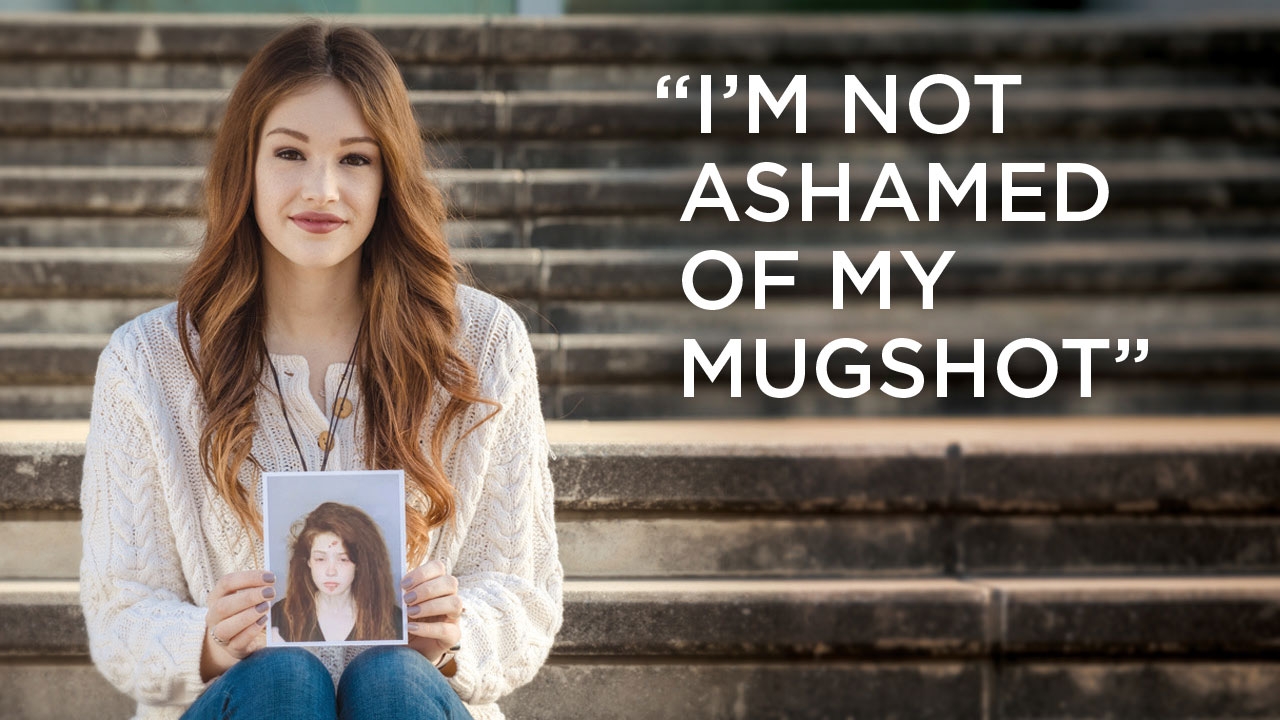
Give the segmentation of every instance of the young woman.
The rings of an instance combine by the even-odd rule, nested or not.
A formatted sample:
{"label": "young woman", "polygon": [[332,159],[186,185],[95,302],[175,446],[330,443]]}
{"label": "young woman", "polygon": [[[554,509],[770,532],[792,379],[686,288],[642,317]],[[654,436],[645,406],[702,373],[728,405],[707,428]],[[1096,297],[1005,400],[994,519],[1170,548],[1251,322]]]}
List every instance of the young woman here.
{"label": "young woman", "polygon": [[270,626],[286,642],[339,642],[369,640],[402,639],[402,614],[396,602],[390,559],[384,539],[375,522],[358,507],[326,501],[307,514],[290,540],[286,596],[272,605]]}
{"label": "young woman", "polygon": [[[93,661],[112,683],[138,700],[138,718],[287,717],[503,717],[495,701],[536,675],[562,622],[562,583],[536,369],[526,330],[516,313],[497,299],[460,283],[442,231],[446,203],[427,175],[420,133],[401,77],[390,55],[365,31],[309,23],[283,32],[251,59],[232,93],[206,168],[203,210],[208,221],[200,250],[180,285],[177,302],[141,315],[117,330],[99,359],[83,476],[81,596]],[[408,646],[263,648],[274,578],[262,570],[261,472],[398,468],[406,472],[410,571],[401,584],[410,624]]]}

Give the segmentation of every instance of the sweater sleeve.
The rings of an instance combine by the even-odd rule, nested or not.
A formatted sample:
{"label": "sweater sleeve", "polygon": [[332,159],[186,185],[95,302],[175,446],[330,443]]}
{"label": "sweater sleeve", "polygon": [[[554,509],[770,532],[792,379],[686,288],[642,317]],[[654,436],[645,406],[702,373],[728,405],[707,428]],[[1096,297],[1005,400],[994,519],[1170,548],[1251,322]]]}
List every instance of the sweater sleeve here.
{"label": "sweater sleeve", "polygon": [[560,562],[554,520],[554,490],[548,465],[549,446],[541,410],[534,356],[522,323],[512,318],[518,329],[508,336],[516,362],[506,391],[498,399],[503,406],[493,428],[477,509],[453,571],[459,581],[459,593],[467,610],[461,619],[463,647],[456,657],[457,672],[449,681],[464,702],[475,705],[493,702],[532,679],[546,659],[562,623],[562,596],[564,572]]}
{"label": "sweater sleeve", "polygon": [[94,387],[89,434],[86,443],[81,494],[83,555],[80,570],[80,591],[92,659],[101,673],[116,687],[145,705],[189,705],[206,688],[200,676],[205,610],[195,605],[189,597],[162,489],[152,431],[156,414],[143,399],[132,373],[146,371],[131,366],[124,330],[118,331],[100,357]]}

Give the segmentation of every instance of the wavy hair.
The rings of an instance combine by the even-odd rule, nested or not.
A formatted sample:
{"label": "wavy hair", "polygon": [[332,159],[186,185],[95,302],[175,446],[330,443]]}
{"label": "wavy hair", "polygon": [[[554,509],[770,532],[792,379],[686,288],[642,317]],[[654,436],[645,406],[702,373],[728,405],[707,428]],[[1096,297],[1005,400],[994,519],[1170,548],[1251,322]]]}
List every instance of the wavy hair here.
{"label": "wavy hair", "polygon": [[[444,472],[445,436],[476,402],[494,408],[460,436],[464,437],[497,414],[501,404],[481,396],[476,370],[454,347],[460,320],[454,294],[464,270],[453,263],[443,229],[448,210],[444,194],[426,175],[426,149],[399,70],[389,53],[367,30],[351,27],[330,27],[313,20],[287,29],[268,42],[249,62],[231,94],[206,167],[202,208],[207,224],[198,253],[183,277],[177,292],[179,335],[187,362],[197,380],[206,413],[199,444],[202,469],[246,530],[261,537],[261,515],[238,473],[247,461],[259,473],[264,469],[250,451],[258,422],[254,403],[267,356],[264,332],[265,306],[261,249],[264,242],[251,208],[255,161],[264,120],[280,100],[325,79],[337,80],[351,94],[376,138],[383,158],[385,196],[361,252],[360,287],[366,328],[355,356],[365,419],[364,456],[371,469],[404,468],[407,492],[427,505],[425,516],[409,507],[407,529],[411,563],[425,555],[429,532],[454,517],[455,492]],[[423,448],[419,437],[436,394],[443,390],[448,399]],[[188,326],[199,335],[199,352],[192,349]]]}
{"label": "wavy hair", "polygon": [[394,581],[386,544],[378,527],[368,515],[357,507],[325,501],[293,527],[288,545],[289,563],[285,598],[281,601],[291,636],[283,638],[291,643],[319,634],[315,586],[309,564],[310,556],[315,537],[323,533],[332,533],[340,538],[355,569],[351,592],[356,612],[356,622],[349,637],[351,641],[395,639],[401,636],[402,630],[398,619],[392,612],[397,606]]}

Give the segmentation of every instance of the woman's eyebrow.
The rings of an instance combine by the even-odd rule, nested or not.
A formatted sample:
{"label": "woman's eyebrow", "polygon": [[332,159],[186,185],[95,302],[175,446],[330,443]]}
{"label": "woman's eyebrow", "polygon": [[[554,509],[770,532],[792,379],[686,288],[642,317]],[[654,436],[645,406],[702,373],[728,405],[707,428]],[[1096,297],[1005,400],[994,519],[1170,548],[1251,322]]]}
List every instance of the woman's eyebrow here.
{"label": "woman's eyebrow", "polygon": [[[309,142],[310,138],[305,134],[295,130],[281,127],[274,129],[265,134],[269,136],[276,133],[280,133],[292,136],[304,142]],[[377,142],[374,139],[367,136],[360,136],[347,138],[340,140],[340,145],[347,145],[362,142],[366,142],[376,146]]]}

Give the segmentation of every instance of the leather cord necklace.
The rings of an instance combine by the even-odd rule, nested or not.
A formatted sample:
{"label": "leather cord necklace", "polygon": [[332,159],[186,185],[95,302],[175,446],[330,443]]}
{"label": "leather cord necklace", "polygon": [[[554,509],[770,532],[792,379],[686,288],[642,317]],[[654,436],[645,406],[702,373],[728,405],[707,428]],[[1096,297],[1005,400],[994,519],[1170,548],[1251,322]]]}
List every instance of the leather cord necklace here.
{"label": "leather cord necklace", "polygon": [[[365,319],[362,318],[353,347],[339,384],[339,398],[333,406],[327,433],[327,441],[320,471],[325,471],[331,450],[336,445],[335,432],[337,423],[341,416],[340,409],[346,406],[353,364],[365,326]],[[267,361],[271,368],[277,391],[282,413],[304,471],[309,470],[283,400],[283,393],[278,373],[267,352]]]}

